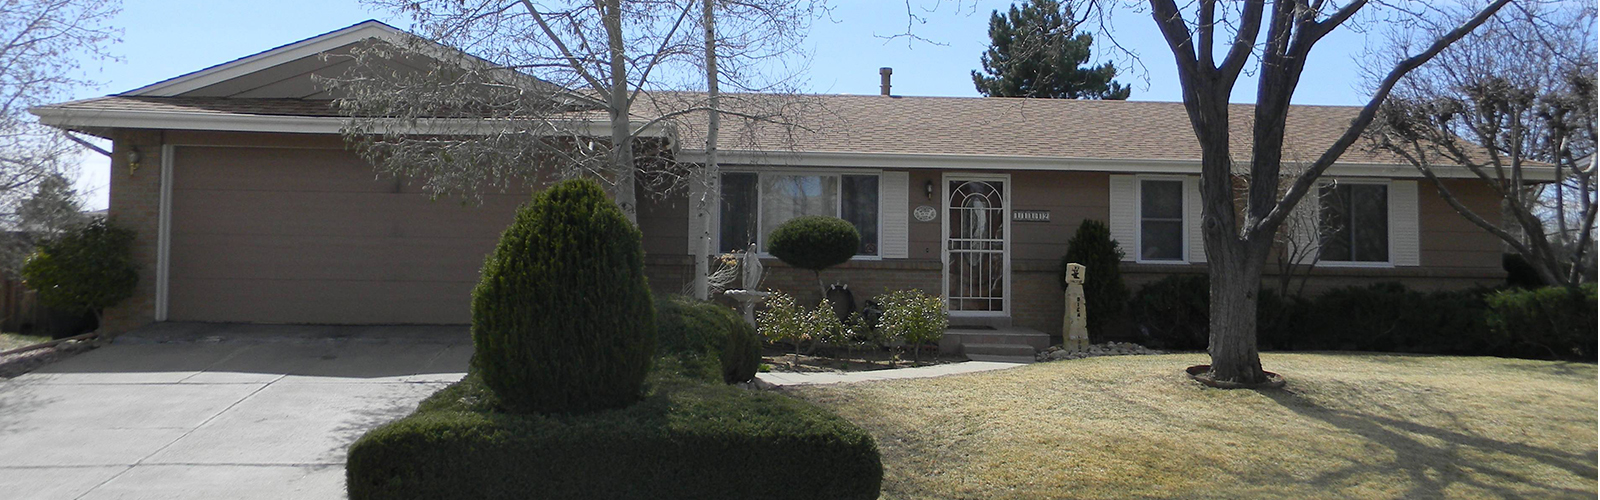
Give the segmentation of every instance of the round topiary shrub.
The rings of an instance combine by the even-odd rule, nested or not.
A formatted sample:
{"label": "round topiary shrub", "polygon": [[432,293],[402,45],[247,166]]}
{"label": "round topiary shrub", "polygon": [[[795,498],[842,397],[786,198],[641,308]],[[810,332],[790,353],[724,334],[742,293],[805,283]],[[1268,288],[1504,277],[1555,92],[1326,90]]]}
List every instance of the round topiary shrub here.
{"label": "round topiary shrub", "polygon": [[476,351],[470,367],[498,397],[507,411],[523,413],[572,413],[624,407],[638,400],[656,345],[655,311],[643,269],[640,232],[606,196],[594,180],[566,180],[534,196],[530,203],[522,207],[483,267],[481,280],[473,293],[471,330]]}
{"label": "round topiary shrub", "polygon": [[[820,288],[822,282],[819,271],[848,261],[856,254],[860,245],[860,235],[856,228],[847,221],[836,217],[818,216],[801,216],[777,226],[767,238],[766,244],[768,253],[788,264],[798,268],[811,270],[816,274]],[[826,290],[823,286],[822,293],[826,296]]]}

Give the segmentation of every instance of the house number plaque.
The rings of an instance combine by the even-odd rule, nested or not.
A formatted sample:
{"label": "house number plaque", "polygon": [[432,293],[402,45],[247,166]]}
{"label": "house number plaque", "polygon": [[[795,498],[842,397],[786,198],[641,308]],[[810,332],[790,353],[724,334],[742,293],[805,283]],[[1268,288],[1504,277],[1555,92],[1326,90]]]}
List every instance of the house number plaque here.
{"label": "house number plaque", "polygon": [[932,222],[937,216],[937,211],[934,207],[926,205],[915,207],[913,214],[916,220],[920,222]]}
{"label": "house number plaque", "polygon": [[1050,210],[1014,210],[1012,213],[1013,217],[1013,221],[1024,222],[1050,222]]}

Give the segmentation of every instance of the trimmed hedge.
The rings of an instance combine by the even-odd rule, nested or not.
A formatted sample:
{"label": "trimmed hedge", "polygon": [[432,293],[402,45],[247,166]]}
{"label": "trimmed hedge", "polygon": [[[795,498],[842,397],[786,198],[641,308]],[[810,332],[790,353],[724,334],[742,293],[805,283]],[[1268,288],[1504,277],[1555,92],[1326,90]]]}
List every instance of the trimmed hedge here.
{"label": "trimmed hedge", "polygon": [[1562,287],[1551,287],[1528,290],[1504,290],[1487,297],[1487,322],[1497,341],[1508,356],[1547,359],[1572,359],[1592,362],[1596,361],[1597,343],[1597,288],[1593,283],[1575,290]]}
{"label": "trimmed hedge", "polygon": [[697,375],[709,380],[718,380],[728,383],[746,382],[754,378],[760,363],[760,341],[755,329],[728,307],[679,295],[658,298],[656,303],[657,321],[658,356],[675,358]]}
{"label": "trimmed hedge", "polygon": [[509,410],[527,413],[581,412],[624,407],[638,400],[655,351],[654,306],[644,273],[640,232],[592,179],[576,179],[561,182],[535,195],[530,203],[522,207],[483,266],[481,280],[473,292],[471,329],[475,350],[470,369],[500,396]]}
{"label": "trimmed hedge", "polygon": [[348,495],[352,500],[427,499],[637,499],[767,498],[772,499],[876,499],[879,494],[883,468],[873,438],[860,428],[818,407],[785,396],[697,382],[675,374],[653,376],[654,391],[642,401],[627,408],[577,415],[508,414],[496,411],[497,399],[473,375],[425,400],[415,414],[371,431],[350,447],[347,468]]}
{"label": "trimmed hedge", "polygon": [[[1499,356],[1537,359],[1596,360],[1596,288],[1588,284],[1579,293],[1556,287],[1527,290],[1502,290],[1478,289],[1426,292],[1410,290],[1397,283],[1378,284],[1331,289],[1313,299],[1281,296],[1267,288],[1258,294],[1257,329],[1259,347],[1274,350],[1329,350]],[[1132,300],[1132,312],[1143,342],[1153,347],[1181,350],[1206,350],[1209,314],[1208,277],[1201,275],[1168,277],[1143,287]]]}
{"label": "trimmed hedge", "polygon": [[1499,355],[1489,341],[1489,334],[1484,315],[1487,309],[1483,299],[1485,289],[1438,292],[1411,291],[1399,283],[1379,283],[1363,287],[1348,287],[1329,290],[1316,298],[1303,329],[1303,338],[1295,340],[1293,348],[1305,350],[1343,350],[1470,355],[1484,354]]}

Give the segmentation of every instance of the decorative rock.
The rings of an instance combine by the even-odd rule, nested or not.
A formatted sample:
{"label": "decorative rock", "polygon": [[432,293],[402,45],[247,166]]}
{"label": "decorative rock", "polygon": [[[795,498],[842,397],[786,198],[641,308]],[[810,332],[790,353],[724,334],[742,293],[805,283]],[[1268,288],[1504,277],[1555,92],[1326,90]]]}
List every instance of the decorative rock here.
{"label": "decorative rock", "polygon": [[1166,354],[1166,352],[1147,348],[1137,344],[1121,342],[1110,342],[1108,343],[1088,345],[1081,350],[1074,351],[1064,346],[1053,346],[1042,351],[1036,355],[1036,361],[1040,362],[1079,359],[1090,357],[1126,355],[1141,355]]}

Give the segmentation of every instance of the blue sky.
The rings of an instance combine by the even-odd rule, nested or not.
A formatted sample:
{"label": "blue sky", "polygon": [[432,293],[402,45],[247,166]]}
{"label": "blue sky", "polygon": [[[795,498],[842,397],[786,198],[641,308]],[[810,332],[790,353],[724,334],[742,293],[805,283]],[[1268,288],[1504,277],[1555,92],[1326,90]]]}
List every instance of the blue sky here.
{"label": "blue sky", "polygon": [[[121,92],[354,24],[367,19],[378,19],[405,29],[407,19],[384,12],[372,12],[355,0],[287,0],[240,2],[208,0],[127,0],[114,25],[124,30],[122,41],[111,49],[123,60],[84,67],[89,77],[103,85],[78,92],[80,99]],[[836,0],[831,19],[818,21],[806,43],[812,50],[805,88],[818,93],[877,94],[879,66],[894,67],[894,94],[936,96],[977,96],[969,77],[986,45],[989,12],[1012,5],[1010,1],[980,0],[974,8],[955,10],[950,0],[912,0],[913,7],[926,22],[912,26],[916,34],[935,43],[881,38],[904,31],[908,21],[904,2],[885,0]],[[1355,61],[1367,43],[1363,35],[1345,30],[1331,35],[1316,48],[1295,99],[1296,104],[1356,105],[1365,101]],[[1180,91],[1171,57],[1148,15],[1131,12],[1114,18],[1115,35],[1123,45],[1140,56],[1143,70],[1116,59],[1124,74],[1119,80],[1133,87],[1132,100],[1179,101]],[[82,166],[78,183],[93,209],[106,207],[109,165],[100,155],[88,154]],[[1232,95],[1235,102],[1253,102],[1253,81],[1245,79]],[[920,7],[942,5],[936,12],[922,12]]]}

